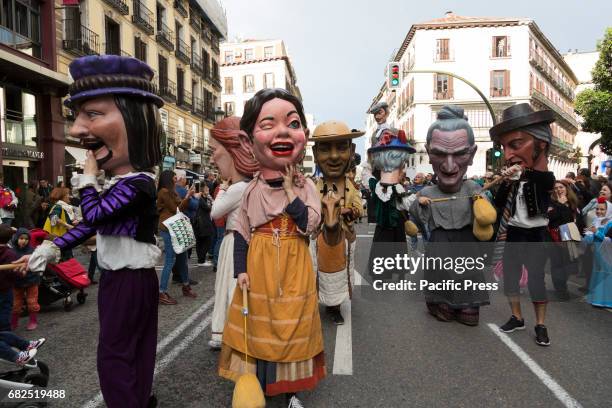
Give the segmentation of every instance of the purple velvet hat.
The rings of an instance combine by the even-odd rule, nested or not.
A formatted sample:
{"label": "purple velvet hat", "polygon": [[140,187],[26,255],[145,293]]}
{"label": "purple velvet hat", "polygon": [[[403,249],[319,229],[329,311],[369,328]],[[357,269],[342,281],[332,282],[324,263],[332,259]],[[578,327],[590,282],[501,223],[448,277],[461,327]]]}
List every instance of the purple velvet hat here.
{"label": "purple velvet hat", "polygon": [[[74,81],[76,82],[83,78],[91,76],[114,75],[133,76],[150,82],[154,75],[152,69],[145,63],[135,58],[113,55],[92,55],[78,58],[72,61],[69,66],[70,73]],[[117,94],[132,95],[142,97],[149,99],[159,107],[163,106],[164,102],[159,96],[147,90],[134,87],[128,87],[119,85],[115,86],[111,85],[107,87],[84,90],[70,95],[64,102],[65,105],[72,108],[76,102],[95,97],[112,94]]]}

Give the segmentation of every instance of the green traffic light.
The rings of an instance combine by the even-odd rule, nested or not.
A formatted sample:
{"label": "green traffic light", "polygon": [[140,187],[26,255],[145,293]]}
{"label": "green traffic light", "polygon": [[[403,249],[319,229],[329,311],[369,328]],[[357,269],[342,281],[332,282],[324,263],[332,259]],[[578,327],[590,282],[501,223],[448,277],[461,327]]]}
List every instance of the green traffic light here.
{"label": "green traffic light", "polygon": [[397,86],[399,83],[400,82],[396,79],[393,79],[391,82],[393,86]]}
{"label": "green traffic light", "polygon": [[498,158],[501,157],[502,154],[501,151],[497,150],[495,151],[494,152],[494,157]]}

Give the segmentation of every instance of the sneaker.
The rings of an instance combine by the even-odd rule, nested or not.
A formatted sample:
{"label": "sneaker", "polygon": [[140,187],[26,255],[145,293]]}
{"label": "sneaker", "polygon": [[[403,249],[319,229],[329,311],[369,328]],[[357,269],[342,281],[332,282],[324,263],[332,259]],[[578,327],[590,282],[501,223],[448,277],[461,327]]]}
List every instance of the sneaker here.
{"label": "sneaker", "polygon": [[177,301],[170,297],[168,293],[163,292],[159,294],[159,304],[172,305],[176,305],[177,303]]}
{"label": "sneaker", "polygon": [[204,262],[199,262],[197,265],[201,267],[206,267],[213,266],[213,263],[210,261],[208,260]]}
{"label": "sneaker", "polygon": [[218,340],[214,339],[211,339],[208,343],[209,347],[214,350],[220,350],[222,345],[222,342]]}
{"label": "sneaker", "polygon": [[288,406],[288,408],[305,408],[301,401],[298,399],[296,395],[293,395],[290,400]]}
{"label": "sneaker", "polygon": [[15,362],[18,366],[23,366],[27,363],[36,355],[37,351],[36,349],[30,349],[32,350],[23,351],[19,352],[17,358]]}
{"label": "sneaker", "polygon": [[343,325],[345,322],[343,317],[341,314],[339,309],[334,309],[334,310],[330,312],[331,318],[335,325]]}
{"label": "sneaker", "polygon": [[546,326],[540,324],[535,326],[535,330],[536,338],[535,340],[538,345],[543,346],[549,346],[550,342]]}
{"label": "sneaker", "polygon": [[27,351],[34,349],[39,349],[46,341],[46,339],[44,338],[39,338],[41,339],[30,341],[30,342],[26,350]]}
{"label": "sneaker", "polygon": [[189,279],[189,285],[194,286],[194,285],[198,285],[199,282],[191,279]]}
{"label": "sneaker", "polygon": [[513,315],[512,315],[508,322],[502,326],[500,327],[500,331],[507,333],[513,332],[516,330],[524,330],[525,326],[524,319],[519,320]]}

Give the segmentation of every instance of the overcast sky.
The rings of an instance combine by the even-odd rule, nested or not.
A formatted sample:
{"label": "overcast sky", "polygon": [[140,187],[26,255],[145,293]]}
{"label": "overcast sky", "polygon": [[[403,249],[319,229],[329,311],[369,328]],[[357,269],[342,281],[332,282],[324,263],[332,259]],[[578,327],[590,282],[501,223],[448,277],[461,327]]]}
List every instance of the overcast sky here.
{"label": "overcast sky", "polygon": [[444,16],[445,11],[452,11],[459,16],[525,17],[533,19],[562,54],[570,50],[595,51],[597,39],[602,38],[606,26],[612,26],[612,0],[520,0],[505,1],[477,0],[437,0],[421,1],[399,0],[221,0],[226,10],[230,38],[282,39],[287,47],[296,72],[306,111],[313,114],[317,123],[331,119],[343,120],[352,128],[365,128],[365,111],[384,80],[384,68],[394,50],[399,47],[411,25]]}

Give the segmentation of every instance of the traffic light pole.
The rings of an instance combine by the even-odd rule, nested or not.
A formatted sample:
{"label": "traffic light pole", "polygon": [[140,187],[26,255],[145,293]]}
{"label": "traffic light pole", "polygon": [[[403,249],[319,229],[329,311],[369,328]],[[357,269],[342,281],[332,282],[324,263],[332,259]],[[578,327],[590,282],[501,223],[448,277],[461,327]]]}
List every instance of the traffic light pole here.
{"label": "traffic light pole", "polygon": [[430,73],[446,75],[450,76],[459,80],[463,82],[475,90],[482,99],[486,105],[491,115],[493,124],[494,126],[497,122],[496,117],[493,108],[489,101],[481,91],[473,83],[462,77],[450,72],[445,71],[431,70],[409,70],[402,73],[404,77],[410,73]]}

